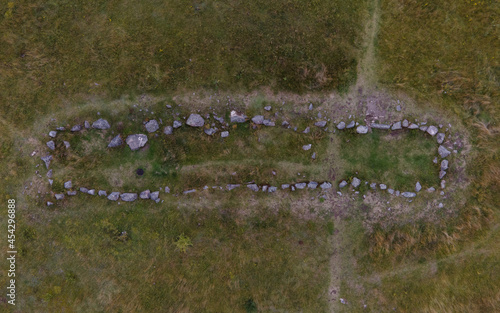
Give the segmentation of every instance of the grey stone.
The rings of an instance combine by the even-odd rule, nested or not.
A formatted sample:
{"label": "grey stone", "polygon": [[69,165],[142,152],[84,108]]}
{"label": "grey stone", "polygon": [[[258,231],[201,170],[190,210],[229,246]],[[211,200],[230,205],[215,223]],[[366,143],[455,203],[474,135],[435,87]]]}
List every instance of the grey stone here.
{"label": "grey stone", "polygon": [[53,180],[52,179],[48,179],[50,185],[52,186],[53,182]]}
{"label": "grey stone", "polygon": [[55,145],[54,141],[50,140],[52,141],[47,142],[46,144],[49,149],[54,150],[55,150]]}
{"label": "grey stone", "polygon": [[356,132],[359,134],[366,134],[368,131],[368,127],[366,126],[361,125],[357,127]]}
{"label": "grey stone", "polygon": [[188,194],[196,192],[196,189],[189,189],[191,190],[184,191],[183,194]]}
{"label": "grey stone", "polygon": [[80,125],[76,125],[71,128],[71,132],[76,132],[81,131],[81,127]]}
{"label": "grey stone", "polygon": [[49,206],[53,205],[53,202],[47,201],[47,206]]}
{"label": "grey stone", "polygon": [[445,134],[443,133],[438,133],[436,139],[437,137],[437,142],[438,144],[442,144],[443,143],[445,138]]}
{"label": "grey stone", "polygon": [[124,201],[128,202],[135,201],[137,198],[138,197],[137,193],[122,193],[120,196],[121,200]]}
{"label": "grey stone", "polygon": [[402,126],[403,127],[408,127],[409,125],[409,121],[405,119],[404,121],[403,119]]}
{"label": "grey stone", "polygon": [[421,126],[419,129],[422,131],[426,132],[428,128],[428,126]]}
{"label": "grey stone", "polygon": [[293,185],[289,188],[291,188],[291,191],[295,191],[296,190],[294,186]]}
{"label": "grey stone", "polygon": [[99,196],[107,196],[107,192],[103,190],[99,190],[98,193]]}
{"label": "grey stone", "polygon": [[438,132],[438,128],[435,126],[432,125],[428,127],[427,132],[432,136],[436,135]]}
{"label": "grey stone", "polygon": [[396,196],[399,196],[400,195],[400,191],[398,189],[395,193]]}
{"label": "grey stone", "polygon": [[67,195],[70,196],[76,196],[77,195],[77,191],[67,191]]}
{"label": "grey stone", "polygon": [[47,169],[49,168],[51,160],[52,160],[52,155],[48,155],[44,157],[41,157],[41,159],[45,164]]}
{"label": "grey stone", "polygon": [[263,124],[264,118],[262,115],[257,115],[252,118],[252,122],[259,125],[262,124]]}
{"label": "grey stone", "polygon": [[442,170],[439,172],[439,179],[441,179],[446,175],[446,171]]}
{"label": "grey stone", "polygon": [[281,125],[284,126],[289,126],[289,122],[285,121],[283,121]]}
{"label": "grey stone", "polygon": [[316,189],[318,185],[318,183],[314,181],[310,181],[307,186],[309,189]]}
{"label": "grey stone", "polygon": [[78,190],[80,190],[80,192],[84,193],[88,193],[89,190],[87,188],[83,187],[82,187]]}
{"label": "grey stone", "polygon": [[271,186],[268,188],[268,192],[271,193],[276,192],[277,191],[277,187],[273,186]]}
{"label": "grey stone", "polygon": [[157,121],[153,119],[153,120],[148,121],[145,125],[146,130],[150,133],[155,132],[159,129],[159,125]]}
{"label": "grey stone", "polygon": [[88,191],[88,194],[91,195],[95,195],[96,193],[95,189],[92,189]]}
{"label": "grey stone", "polygon": [[332,184],[329,182],[323,182],[320,186],[321,190],[322,188],[323,190],[332,188]]}
{"label": "grey stone", "polygon": [[259,191],[259,188],[257,184],[248,184],[247,187],[251,190],[257,192],[255,191]]}
{"label": "grey stone", "polygon": [[433,187],[431,187],[426,190],[429,192],[434,192],[435,190],[435,188]]}
{"label": "grey stone", "polygon": [[92,124],[92,127],[96,129],[105,130],[110,128],[110,125],[107,120],[100,118],[102,119],[100,119],[96,121]]}
{"label": "grey stone", "polygon": [[377,184],[375,183],[371,183],[370,186],[371,187],[369,188],[376,189]]}
{"label": "grey stone", "polygon": [[379,185],[381,190],[383,190],[387,189],[387,185],[383,184],[381,184]]}
{"label": "grey stone", "polygon": [[444,189],[446,186],[446,181],[445,180],[441,180],[440,185],[441,189]]}
{"label": "grey stone", "polygon": [[419,192],[422,188],[421,184],[418,182],[416,184],[415,191],[418,192]]}
{"label": "grey stone", "polygon": [[401,111],[401,106],[399,105],[397,105],[396,109],[398,112]]}
{"label": "grey stone", "polygon": [[64,183],[64,188],[69,189],[73,188],[72,187],[72,181],[70,180]]}
{"label": "grey stone", "polygon": [[313,145],[309,144],[307,145],[303,145],[302,149],[306,151],[310,150],[312,146]]}
{"label": "grey stone", "polygon": [[347,129],[352,128],[356,125],[355,121],[351,121],[346,127]]}
{"label": "grey stone", "polygon": [[448,169],[449,162],[447,162],[449,161],[445,159],[441,161],[441,170],[443,170],[443,171]]}
{"label": "grey stone", "polygon": [[190,115],[186,123],[188,125],[192,127],[201,127],[203,126],[205,122],[203,118],[198,114],[190,114]]}
{"label": "grey stone", "polygon": [[410,192],[404,192],[403,191],[402,196],[408,198],[416,197],[416,193]]}
{"label": "grey stone", "polygon": [[170,189],[167,185],[164,190],[166,194],[167,193],[170,193],[171,190]]}
{"label": "grey stone", "polygon": [[148,139],[146,135],[142,134],[135,134],[127,137],[126,142],[129,146],[132,151],[136,150],[142,147],[147,143]]}
{"label": "grey stone", "polygon": [[313,106],[311,103],[308,108],[310,110],[314,109],[313,108]]}
{"label": "grey stone", "polygon": [[65,128],[63,127],[57,127],[56,130],[61,131],[65,131]]}
{"label": "grey stone", "polygon": [[325,121],[318,121],[314,123],[315,126],[320,127],[321,127],[321,128],[326,126],[327,122]]}
{"label": "grey stone", "polygon": [[262,187],[262,191],[265,192],[267,191],[268,187],[267,185],[263,185]]}
{"label": "grey stone", "polygon": [[313,153],[311,157],[314,161],[316,158],[316,152],[313,152]]}
{"label": "grey stone", "polygon": [[433,160],[433,163],[436,164],[438,163],[438,159],[436,156]]}
{"label": "grey stone", "polygon": [[108,148],[112,148],[120,146],[123,144],[123,141],[120,135],[117,135],[112,139],[108,145]]}
{"label": "grey stone", "polygon": [[344,180],[340,182],[339,187],[339,188],[343,188],[343,187],[347,186],[348,183]]}
{"label": "grey stone", "polygon": [[275,126],[275,122],[271,121],[272,120],[265,119],[263,122],[264,125],[269,127],[273,127]]}
{"label": "grey stone", "polygon": [[63,141],[63,145],[64,144],[66,149],[69,149],[70,147],[70,143],[67,141]]}
{"label": "grey stone", "polygon": [[55,196],[56,200],[60,200],[64,199],[64,194],[55,194]]}
{"label": "grey stone", "polygon": [[57,134],[57,131],[50,131],[49,134],[50,137],[55,138]]}
{"label": "grey stone", "polygon": [[159,199],[159,191],[154,191],[156,192],[151,192],[150,195],[150,199],[154,201],[157,201],[155,200]]}
{"label": "grey stone", "polygon": [[173,123],[173,128],[175,128],[175,129],[180,127],[182,126],[182,122],[177,120],[176,119]]}
{"label": "grey stone", "polygon": [[106,198],[112,201],[114,201],[118,200],[118,199],[120,195],[120,193],[118,192],[111,192],[109,196]]}
{"label": "grey stone", "polygon": [[53,172],[51,168],[47,173],[46,175],[48,178],[52,178]]}
{"label": "grey stone", "polygon": [[389,187],[388,191],[390,194],[394,194],[394,190],[390,188]]}
{"label": "grey stone", "polygon": [[391,125],[385,124],[371,123],[371,125],[370,125],[372,128],[379,129],[387,130],[391,128]]}
{"label": "grey stone", "polygon": [[263,108],[267,111],[269,111],[273,108],[270,106],[266,106]]}
{"label": "grey stone", "polygon": [[281,187],[283,189],[287,189],[291,186],[288,184],[282,184]]}
{"label": "grey stone", "polygon": [[340,130],[344,129],[346,125],[345,126],[345,122],[341,121],[343,122],[341,122],[337,124],[337,128]]}
{"label": "grey stone", "polygon": [[230,114],[230,122],[233,123],[242,123],[246,122],[247,118],[247,117],[245,114],[237,112],[233,110]]}
{"label": "grey stone", "polygon": [[308,185],[305,183],[298,183],[294,185],[296,186],[295,187],[298,189],[303,189]]}
{"label": "grey stone", "polygon": [[438,149],[438,154],[439,154],[441,158],[445,158],[451,154],[452,153],[443,146],[441,144]]}
{"label": "grey stone", "polygon": [[87,129],[91,128],[90,127],[90,123],[87,121],[84,122],[84,127]]}
{"label": "grey stone", "polygon": [[210,136],[214,135],[216,133],[217,129],[218,128],[208,128],[210,129],[206,129],[205,128],[204,133]]}
{"label": "grey stone", "polygon": [[170,135],[173,134],[173,127],[171,126],[166,126],[164,129],[163,133],[166,135]]}
{"label": "grey stone", "polygon": [[353,181],[352,179],[351,185],[355,188],[356,188],[360,185],[361,181],[361,180],[356,177],[353,177]]}
{"label": "grey stone", "polygon": [[305,134],[309,133],[310,131],[310,127],[306,127],[304,131],[302,132]]}
{"label": "grey stone", "polygon": [[401,121],[397,121],[399,122],[394,123],[391,128],[393,130],[398,130],[402,129],[402,125]]}
{"label": "grey stone", "polygon": [[228,189],[226,190],[232,190],[236,188],[240,187],[240,184],[227,184],[226,188]]}
{"label": "grey stone", "polygon": [[417,129],[420,127],[416,124],[412,123],[407,127],[410,129]]}
{"label": "grey stone", "polygon": [[228,131],[225,131],[221,132],[221,137],[224,138],[228,137],[229,136],[229,132]]}

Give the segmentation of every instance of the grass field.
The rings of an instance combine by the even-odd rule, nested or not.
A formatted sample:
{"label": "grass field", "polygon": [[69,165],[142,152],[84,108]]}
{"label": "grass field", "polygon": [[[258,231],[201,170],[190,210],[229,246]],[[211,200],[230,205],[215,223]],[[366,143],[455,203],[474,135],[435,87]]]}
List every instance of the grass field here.
{"label": "grass field", "polygon": [[[16,312],[381,312],[495,312],[500,310],[499,161],[499,74],[500,44],[497,23],[500,7],[496,1],[418,1],[414,0],[352,1],[304,1],[290,0],[242,2],[223,0],[219,1],[34,1],[16,1],[0,3],[0,198],[17,200],[18,306],[12,308],[0,294],[0,310]],[[456,179],[460,186],[435,199],[446,204],[441,212],[428,193],[412,202],[369,193],[367,199],[347,191],[337,197],[336,189],[318,198],[315,191],[299,193],[206,192],[176,197],[185,187],[250,182],[278,184],[294,179],[339,181],[356,175],[361,179],[411,191],[416,181],[437,187],[438,167],[431,162],[436,152],[435,140],[419,131],[393,136],[376,131],[360,137],[347,132],[328,135],[315,129],[308,135],[298,133],[315,118],[323,100],[314,103],[315,111],[307,112],[308,99],[340,99],[330,110],[332,119],[347,119],[349,109],[369,102],[360,101],[362,94],[389,93],[393,99],[414,99],[414,104],[406,104],[414,118],[440,111],[443,119],[458,121],[453,128],[471,147],[464,156],[459,152],[446,179]],[[103,153],[102,148],[117,134],[145,133],[141,122],[151,118],[163,119],[162,127],[195,110],[227,116],[228,108],[243,108],[249,116],[260,113],[265,104],[278,108],[284,94],[290,95],[279,114],[300,127],[297,133],[278,127],[252,129],[244,124],[230,129],[230,138],[208,137],[201,130],[182,127],[171,138],[159,133],[144,150],[134,153],[125,148]],[[68,153],[59,144],[54,162],[54,191],[61,191],[64,180],[121,191],[172,186],[173,194],[161,194],[162,204],[146,201],[113,203],[83,194],[47,207],[44,202],[53,198],[39,158],[46,150],[47,130],[98,119],[97,112],[113,125],[108,132],[84,131],[81,136],[59,134],[57,140],[68,139],[72,146]],[[206,92],[212,100],[177,102],[173,99]],[[314,142],[317,161],[300,146]],[[249,102],[225,94],[244,95],[257,91]],[[6,260],[6,240],[2,240],[0,258]],[[0,214],[0,228],[7,229],[7,218]],[[147,171],[142,178],[133,173],[139,166]],[[0,284],[5,287],[8,277],[0,274]]]}

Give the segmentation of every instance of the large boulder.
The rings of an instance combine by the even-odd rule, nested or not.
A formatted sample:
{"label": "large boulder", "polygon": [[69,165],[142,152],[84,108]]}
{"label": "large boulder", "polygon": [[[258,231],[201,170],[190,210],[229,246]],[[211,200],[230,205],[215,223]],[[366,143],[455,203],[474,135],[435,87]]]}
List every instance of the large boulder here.
{"label": "large boulder", "polygon": [[136,200],[138,196],[137,193],[124,193],[120,195],[121,200],[129,202],[134,201]]}
{"label": "large boulder", "polygon": [[108,145],[108,149],[109,148],[117,147],[123,144],[123,142],[120,136],[121,135],[118,135],[114,137]]}
{"label": "large boulder", "polygon": [[191,114],[188,119],[186,123],[188,125],[192,127],[201,127],[203,126],[205,121],[204,120],[199,114]]}
{"label": "large boulder", "polygon": [[148,139],[146,135],[142,134],[135,134],[127,137],[126,142],[128,144],[132,151],[136,150],[142,147],[147,143]]}
{"label": "large boulder", "polygon": [[110,128],[110,125],[107,120],[105,120],[101,118],[102,119],[100,119],[96,121],[92,124],[92,127],[96,129],[105,130]]}
{"label": "large boulder", "polygon": [[153,120],[148,121],[145,125],[146,130],[150,133],[157,131],[159,129],[159,125],[157,121],[153,119]]}

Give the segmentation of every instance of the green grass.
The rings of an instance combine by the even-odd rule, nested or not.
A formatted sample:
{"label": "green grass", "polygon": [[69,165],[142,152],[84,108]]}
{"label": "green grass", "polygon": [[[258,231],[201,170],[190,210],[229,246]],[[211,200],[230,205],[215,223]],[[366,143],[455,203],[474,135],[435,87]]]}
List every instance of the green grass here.
{"label": "green grass", "polygon": [[432,137],[419,130],[415,131],[404,130],[398,133],[376,130],[366,135],[357,135],[343,134],[339,149],[340,155],[344,161],[344,177],[349,178],[354,176],[370,182],[383,183],[392,188],[404,190],[413,190],[418,180],[425,187],[435,186],[439,183],[438,174],[438,167],[432,161],[437,152],[437,147]]}
{"label": "green grass", "polygon": [[14,1],[10,9],[6,1],[0,6],[1,62],[9,65],[1,68],[0,96],[3,100],[2,114],[11,118],[33,120],[37,113],[46,112],[91,96],[116,98],[124,94],[201,88],[230,90],[253,89],[265,86],[298,92],[313,90],[344,90],[355,80],[360,34],[367,1],[311,1],[307,2],[291,0],[242,2],[227,0],[221,1],[210,0],[193,2],[177,1],[54,1],[49,3],[42,1]]}

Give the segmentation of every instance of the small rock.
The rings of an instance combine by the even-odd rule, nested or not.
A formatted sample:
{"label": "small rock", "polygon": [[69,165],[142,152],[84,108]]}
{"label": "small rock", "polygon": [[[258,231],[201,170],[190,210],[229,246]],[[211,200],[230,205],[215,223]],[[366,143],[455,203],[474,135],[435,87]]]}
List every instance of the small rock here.
{"label": "small rock", "polygon": [[404,119],[406,120],[403,120],[402,125],[402,127],[408,127],[409,125],[409,124],[408,120]]}
{"label": "small rock", "polygon": [[285,121],[283,121],[281,125],[284,126],[289,126],[289,122]]}
{"label": "small rock", "polygon": [[282,189],[286,189],[290,187],[290,185],[288,184],[282,184],[281,187]]}
{"label": "small rock", "polygon": [[340,130],[344,129],[346,125],[345,124],[344,122],[341,122],[337,124],[337,128]]}
{"label": "small rock", "polygon": [[258,185],[254,184],[248,184],[247,187],[251,190],[256,192],[260,190],[259,189]]}
{"label": "small rock", "polygon": [[48,178],[52,178],[53,173],[51,168],[47,173],[46,175]]}
{"label": "small rock", "polygon": [[87,121],[84,122],[84,127],[87,129],[91,128],[90,127],[90,123]]}
{"label": "small rock", "polygon": [[396,109],[398,112],[401,111],[401,106],[399,105],[397,105]]}
{"label": "small rock", "polygon": [[310,127],[306,127],[304,131],[302,132],[305,134],[309,133],[310,131]]}
{"label": "small rock", "polygon": [[428,127],[427,132],[428,133],[432,136],[436,135],[438,132],[438,128],[435,126],[432,125]]}
{"label": "small rock", "polygon": [[230,114],[230,119],[231,123],[242,123],[246,122],[247,118],[247,116],[242,113],[239,113],[233,110]]}
{"label": "small rock", "polygon": [[210,136],[214,135],[216,133],[217,129],[218,128],[208,128],[210,129],[206,129],[204,130],[205,134],[206,134]]}
{"label": "small rock", "polygon": [[55,196],[56,200],[60,200],[64,199],[64,194],[55,194]]}
{"label": "small rock", "polygon": [[444,189],[446,186],[446,181],[445,180],[441,180],[440,185],[441,189]]}
{"label": "small rock", "polygon": [[224,138],[228,137],[229,136],[229,132],[228,131],[225,131],[221,132],[221,137]]}
{"label": "small rock", "polygon": [[95,194],[95,189],[92,189],[88,191],[88,194],[91,195],[95,195],[96,193]]}
{"label": "small rock", "polygon": [[53,184],[53,180],[52,179],[48,179],[50,185],[52,186]]}
{"label": "small rock", "polygon": [[118,200],[118,199],[120,195],[120,193],[118,192],[113,192],[106,198],[112,201],[114,201]]}
{"label": "small rock", "polygon": [[137,198],[137,193],[122,193],[120,196],[121,200],[124,201],[128,202],[135,201]]}
{"label": "small rock", "polygon": [[428,126],[422,126],[421,125],[420,130],[426,132],[428,128]]}
{"label": "small rock", "polygon": [[339,188],[343,188],[343,187],[347,186],[348,182],[347,184],[347,181],[344,180],[340,182],[339,187]]}
{"label": "small rock", "polygon": [[271,193],[276,192],[277,191],[277,187],[273,186],[271,186],[268,188],[268,192]]}
{"label": "small rock", "polygon": [[391,125],[385,124],[371,123],[370,125],[372,128],[379,129],[387,130],[391,128]]}
{"label": "small rock", "polygon": [[112,148],[120,146],[123,144],[123,140],[122,140],[120,135],[117,135],[112,139],[108,145],[108,148]]}
{"label": "small rock", "polygon": [[310,104],[308,109],[311,110],[313,110],[313,106],[314,105]]}
{"label": "small rock", "polygon": [[370,186],[371,187],[369,188],[376,189],[377,184],[375,183],[371,183]]}
{"label": "small rock", "polygon": [[50,163],[52,159],[52,155],[48,155],[44,157],[41,157],[41,160],[45,163],[47,170],[49,167]]}
{"label": "small rock", "polygon": [[332,184],[329,182],[323,182],[320,186],[321,190],[322,188],[323,190],[332,188]]}
{"label": "small rock", "polygon": [[359,134],[366,134],[368,131],[368,127],[366,126],[361,125],[357,127],[356,132]]}
{"label": "small rock", "polygon": [[417,129],[420,127],[416,124],[412,123],[407,127],[410,129]]}
{"label": "small rock", "polygon": [[203,126],[205,122],[203,118],[198,114],[190,114],[190,115],[186,123],[188,125],[192,127],[201,127]]}
{"label": "small rock", "polygon": [[313,153],[311,157],[314,161],[316,158],[316,152],[313,152]]}
{"label": "small rock", "polygon": [[444,207],[443,203],[439,203],[438,208],[443,208]]}
{"label": "small rock", "polygon": [[92,127],[96,129],[105,130],[110,128],[110,125],[107,120],[103,119],[100,119],[96,121],[92,124]]}
{"label": "small rock", "polygon": [[392,127],[390,128],[393,130],[398,130],[402,129],[402,125],[401,121],[397,121],[399,122],[394,123]]}
{"label": "small rock", "polygon": [[308,185],[305,183],[298,183],[294,185],[296,186],[295,187],[298,189],[303,189]]}
{"label": "small rock", "polygon": [[435,190],[435,188],[433,187],[431,187],[426,190],[429,192],[434,192]]}
{"label": "small rock", "polygon": [[155,132],[159,129],[159,125],[157,121],[153,119],[153,120],[148,121],[145,125],[146,130],[150,133]]}
{"label": "small rock", "polygon": [[55,138],[57,134],[57,132],[55,131],[50,131],[49,134],[50,137]]}
{"label": "small rock", "polygon": [[346,127],[347,129],[352,128],[356,125],[355,121],[351,121]]}
{"label": "small rock", "polygon": [[99,196],[107,196],[107,192],[103,190],[99,190],[98,193]]}
{"label": "small rock", "polygon": [[404,192],[403,191],[402,196],[408,198],[416,197],[416,193],[410,192]]}
{"label": "small rock", "polygon": [[389,187],[388,191],[390,194],[394,194],[394,190],[390,188]]}
{"label": "small rock", "polygon": [[227,184],[226,189],[229,190],[229,191],[234,189],[240,187],[240,184]]}
{"label": "small rock", "polygon": [[67,141],[63,141],[63,145],[64,144],[66,149],[69,149],[70,147],[70,143]]}
{"label": "small rock", "polygon": [[83,187],[82,187],[78,190],[80,190],[80,192],[84,193],[88,193],[89,190],[87,188]]}
{"label": "small rock", "polygon": [[307,151],[311,149],[312,145],[313,144],[307,144],[309,145],[305,145],[301,148],[306,151]]}
{"label": "small rock", "polygon": [[439,172],[439,179],[441,179],[446,175],[446,171],[442,170]]}
{"label": "small rock", "polygon": [[438,149],[438,154],[439,154],[441,158],[445,158],[451,154],[452,153],[443,146],[441,144]]}
{"label": "small rock", "polygon": [[142,134],[135,134],[127,137],[126,142],[129,146],[132,151],[134,151],[142,147],[147,143],[148,139],[146,135]]}
{"label": "small rock", "polygon": [[314,181],[312,181],[308,183],[307,187],[310,189],[316,189],[318,185],[318,183]]}
{"label": "small rock", "polygon": [[321,128],[326,126],[327,122],[325,121],[318,121],[314,123],[314,125]]}
{"label": "small rock", "polygon": [[387,189],[387,186],[385,184],[381,184],[379,185],[381,190],[383,190]]}
{"label": "small rock", "polygon": [[54,141],[50,140],[52,141],[47,142],[46,144],[49,149],[54,150],[55,150],[55,145]]}
{"label": "small rock", "polygon": [[272,121],[267,119],[266,118],[263,122],[264,125],[270,127],[274,127],[275,125],[276,124]]}
{"label": "small rock", "polygon": [[271,106],[266,106],[264,108],[266,111],[270,111],[271,110]]}
{"label": "small rock", "polygon": [[47,201],[47,206],[52,206],[53,204],[53,202]]}
{"label": "small rock", "polygon": [[150,193],[150,199],[154,201],[158,200],[159,198],[159,191],[155,191],[155,192]]}
{"label": "small rock", "polygon": [[70,196],[76,196],[77,195],[77,191],[67,191],[67,195]]}
{"label": "small rock", "polygon": [[64,188],[69,189],[73,188],[72,187],[72,181],[70,180],[64,183]]}
{"label": "small rock", "polygon": [[173,127],[171,126],[166,126],[164,129],[163,133],[166,135],[172,135],[173,133]]}
{"label": "small rock", "polygon": [[166,194],[167,193],[170,193],[170,189],[167,185],[164,190]]}
{"label": "small rock", "polygon": [[415,191],[418,192],[419,192],[422,188],[421,184],[418,182],[416,184]]}
{"label": "small rock", "polygon": [[265,117],[261,115],[257,115],[252,118],[252,122],[259,125],[262,124],[263,124],[264,118]]}
{"label": "small rock", "polygon": [[360,185],[361,181],[361,180],[356,177],[353,177],[353,181],[352,179],[351,185],[355,188],[356,188]]}
{"label": "small rock", "polygon": [[144,199],[149,199],[151,196],[151,191],[148,190],[150,189],[146,190],[145,190],[139,194],[139,198]]}
{"label": "small rock", "polygon": [[182,126],[182,122],[177,120],[176,119],[173,123],[173,128],[177,129],[178,128]]}
{"label": "small rock", "polygon": [[448,160],[445,159],[441,161],[441,170],[443,170],[444,171],[448,169],[448,164],[449,164]]}
{"label": "small rock", "polygon": [[445,138],[445,134],[443,133],[438,133],[436,139],[437,137],[437,142],[438,144],[442,144],[443,143]]}
{"label": "small rock", "polygon": [[81,127],[80,125],[76,125],[71,128],[71,132],[76,132],[81,131]]}
{"label": "small rock", "polygon": [[436,156],[433,160],[433,163],[436,164],[438,163],[438,159]]}

